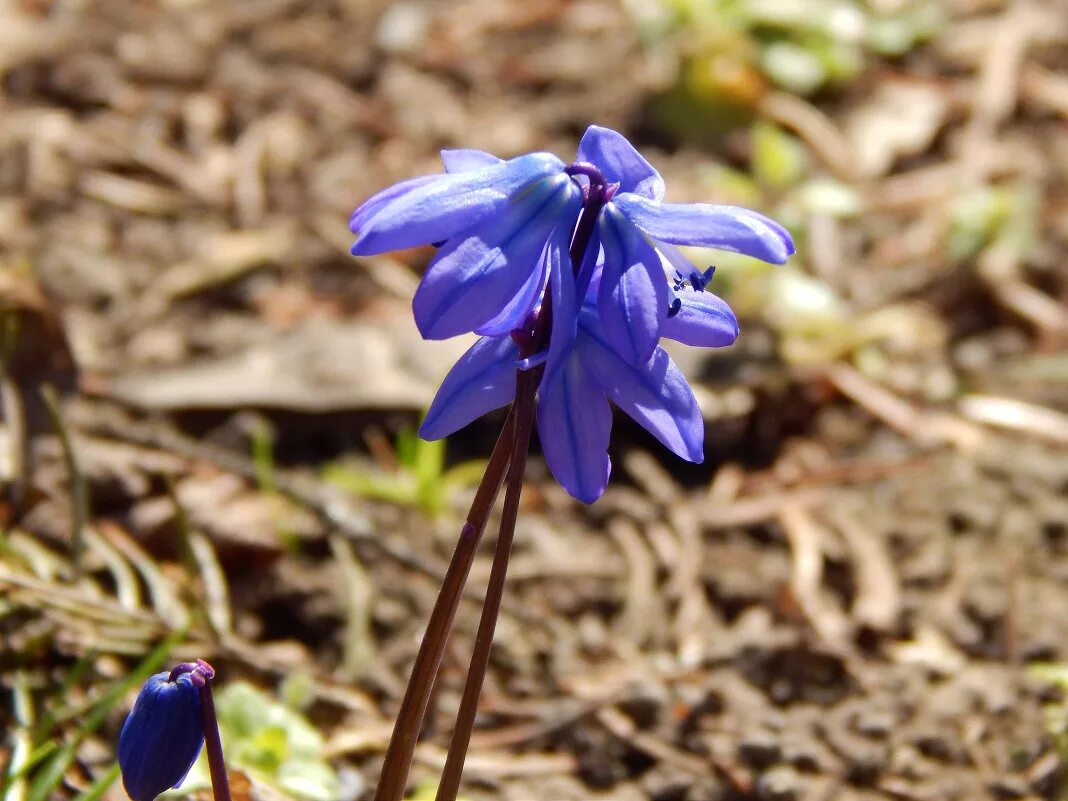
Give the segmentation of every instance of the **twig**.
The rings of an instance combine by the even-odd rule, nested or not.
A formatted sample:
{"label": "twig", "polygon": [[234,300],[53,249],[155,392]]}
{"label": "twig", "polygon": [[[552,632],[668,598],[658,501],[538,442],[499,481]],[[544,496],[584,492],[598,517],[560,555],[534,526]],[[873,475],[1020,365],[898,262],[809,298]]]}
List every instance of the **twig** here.
{"label": "twig", "polygon": [[983,395],[970,395],[959,399],[959,408],[964,416],[977,422],[1027,434],[1059,444],[1068,444],[1068,416],[1052,409],[1009,398]]}
{"label": "twig", "polygon": [[[440,582],[444,581],[445,573],[437,564],[427,559],[403,542],[389,540],[376,531],[368,520],[355,511],[349,503],[318,481],[277,469],[274,476],[278,492],[287,499],[311,512],[322,521],[363,546],[374,549],[402,566]],[[97,406],[92,417],[83,421],[75,421],[78,426],[99,436],[108,436],[123,442],[167,451],[188,459],[203,461],[253,482],[257,481],[256,466],[250,458],[197,441],[166,425],[134,420],[125,415],[119,416],[119,409],[113,406],[117,419],[104,415]],[[537,620],[516,605],[506,603],[506,611],[528,624],[537,624]],[[465,587],[464,595],[480,604],[486,598],[479,588]]]}
{"label": "twig", "polygon": [[805,508],[799,504],[792,504],[781,508],[778,518],[790,544],[793,560],[791,586],[796,600],[808,621],[826,644],[836,649],[847,648],[850,623],[841,610],[825,602],[821,594],[823,571],[823,560],[822,531]]}
{"label": "twig", "polygon": [[965,451],[972,451],[982,444],[984,437],[982,430],[971,423],[951,414],[922,410],[866,377],[852,367],[840,362],[827,366],[825,376],[837,389],[893,428],[923,445],[947,443]]}

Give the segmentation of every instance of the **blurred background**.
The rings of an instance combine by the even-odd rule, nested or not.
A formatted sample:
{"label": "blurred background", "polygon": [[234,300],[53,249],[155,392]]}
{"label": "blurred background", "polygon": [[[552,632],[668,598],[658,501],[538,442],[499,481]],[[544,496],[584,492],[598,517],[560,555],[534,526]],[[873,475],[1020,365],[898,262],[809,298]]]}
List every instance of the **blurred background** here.
{"label": "blurred background", "polygon": [[[219,671],[219,704],[237,799],[369,799],[422,629],[502,415],[490,416],[441,443],[421,443],[413,433],[442,376],[468,341],[421,342],[409,306],[430,248],[355,260],[346,221],[357,203],[396,180],[440,170],[439,148],[478,147],[502,156],[547,149],[568,160],[589,123],[622,130],[666,177],[669,200],[745,204],[785,223],[799,248],[784,268],[711,251],[691,253],[740,315],[743,335],[729,350],[673,349],[707,416],[706,464],[683,464],[622,415],[615,421],[612,486],[592,508],[570,501],[535,456],[528,474],[505,604],[466,774],[464,798],[692,801],[1059,799],[1068,751],[1068,378],[1068,3],[1057,0],[400,0],[0,0],[0,344],[4,422],[0,428],[0,664],[2,801],[124,798],[113,757],[118,730],[140,683],[162,665],[203,656]],[[489,553],[477,560],[412,776],[418,798],[432,798],[476,623]],[[200,765],[178,796],[208,797]]]}

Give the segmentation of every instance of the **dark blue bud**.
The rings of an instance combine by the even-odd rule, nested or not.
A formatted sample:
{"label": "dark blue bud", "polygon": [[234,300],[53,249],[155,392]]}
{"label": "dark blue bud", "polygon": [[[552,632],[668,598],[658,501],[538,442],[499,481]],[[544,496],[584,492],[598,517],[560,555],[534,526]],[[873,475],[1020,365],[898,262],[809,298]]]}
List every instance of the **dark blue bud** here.
{"label": "dark blue bud", "polygon": [[151,801],[167,789],[180,785],[196,760],[204,741],[198,684],[203,684],[203,677],[193,672],[165,672],[154,675],[144,684],[124,725],[119,737],[118,756],[125,790],[133,801]]}

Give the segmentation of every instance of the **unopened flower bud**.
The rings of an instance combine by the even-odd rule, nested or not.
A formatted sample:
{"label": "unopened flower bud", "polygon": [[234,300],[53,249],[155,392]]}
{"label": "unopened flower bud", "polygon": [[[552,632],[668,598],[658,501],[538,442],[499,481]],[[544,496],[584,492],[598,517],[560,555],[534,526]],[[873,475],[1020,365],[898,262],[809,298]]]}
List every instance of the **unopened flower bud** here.
{"label": "unopened flower bud", "polygon": [[206,679],[194,665],[181,665],[173,671],[156,673],[144,684],[119,736],[118,756],[125,789],[132,801],[150,801],[166,790],[182,783],[198,756],[204,741],[200,702],[200,689]]}

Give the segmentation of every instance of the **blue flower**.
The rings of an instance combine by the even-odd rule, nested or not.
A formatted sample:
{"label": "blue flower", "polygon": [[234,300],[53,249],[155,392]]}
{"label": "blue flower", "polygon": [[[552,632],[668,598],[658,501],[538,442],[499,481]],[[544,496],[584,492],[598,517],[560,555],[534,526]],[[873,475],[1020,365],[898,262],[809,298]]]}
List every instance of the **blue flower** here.
{"label": "blue flower", "polygon": [[596,164],[608,181],[619,186],[607,196],[591,247],[603,249],[603,274],[597,304],[605,335],[612,348],[632,365],[644,365],[654,352],[673,300],[660,256],[678,265],[689,264],[673,245],[701,246],[741,253],[772,263],[783,263],[794,251],[793,241],[784,227],[751,210],[733,206],[702,204],[664,204],[665,183],[655,169],[617,131],[590,125],[579,144],[578,161]]}
{"label": "blue flower", "polygon": [[[699,464],[703,459],[703,419],[691,389],[671,357],[659,346],[643,364],[635,366],[622,358],[610,344],[597,310],[600,279],[598,271],[591,280],[578,319],[574,338],[553,374],[543,377],[537,401],[537,425],[545,459],[556,480],[576,499],[590,504],[604,493],[610,472],[608,446],[612,422],[611,401],[682,458]],[[516,367],[521,345],[508,336],[480,338],[457,362],[443,381],[419,432],[427,440],[446,436],[486,413],[514,400]],[[717,347],[732,344],[738,335],[737,319],[726,303],[711,292],[682,292],[680,312],[665,322],[662,335],[686,344]]]}
{"label": "blue flower", "polygon": [[378,193],[355,212],[350,225],[358,237],[352,253],[362,255],[431,242],[440,246],[412,302],[418,326],[425,337],[438,338],[474,330],[482,336],[446,375],[419,432],[425,439],[440,439],[515,398],[517,370],[543,365],[537,400],[537,422],[544,455],[556,479],[576,498],[590,503],[604,492],[610,471],[608,444],[614,403],[681,457],[697,463],[703,460],[703,421],[691,388],[659,342],[662,336],[695,346],[718,347],[731,344],[739,334],[736,318],[726,303],[706,289],[714,270],[699,271],[677,248],[679,244],[735,251],[773,263],[783,263],[794,250],[790,234],[774,221],[744,208],[703,204],[665,204],[663,179],[621,134],[593,125],[582,138],[576,163],[566,166],[552,155],[537,153],[506,161],[477,150],[443,151],[446,174],[414,179]]}
{"label": "blue flower", "polygon": [[504,161],[477,151],[444,151],[447,173],[413,179],[386,189],[365,202],[353,213],[349,227],[358,235],[351,252],[359,256],[425,244],[441,243],[412,301],[416,322],[425,339],[442,339],[471,331],[498,336],[519,326],[540,299],[548,276],[540,267],[547,242],[566,253],[569,238],[582,205],[582,189],[564,170],[565,164],[548,153],[535,153]]}
{"label": "blue flower", "polygon": [[180,785],[198,756],[204,740],[197,675],[192,672],[182,672],[172,678],[173,673],[165,671],[154,675],[144,684],[120,733],[118,755],[124,786],[129,797],[135,801],[150,801],[166,790]]}

